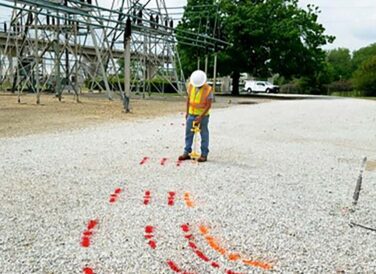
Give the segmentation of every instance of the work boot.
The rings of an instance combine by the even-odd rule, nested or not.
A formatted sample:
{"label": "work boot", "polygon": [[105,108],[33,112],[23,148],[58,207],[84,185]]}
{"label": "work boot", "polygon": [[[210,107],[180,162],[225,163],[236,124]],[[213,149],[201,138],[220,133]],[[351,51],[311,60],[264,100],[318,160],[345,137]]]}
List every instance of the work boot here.
{"label": "work boot", "polygon": [[190,160],[191,158],[188,154],[184,154],[180,156],[179,156],[178,160],[181,161]]}
{"label": "work boot", "polygon": [[205,156],[200,156],[197,161],[200,162],[206,162],[207,161],[207,157]]}

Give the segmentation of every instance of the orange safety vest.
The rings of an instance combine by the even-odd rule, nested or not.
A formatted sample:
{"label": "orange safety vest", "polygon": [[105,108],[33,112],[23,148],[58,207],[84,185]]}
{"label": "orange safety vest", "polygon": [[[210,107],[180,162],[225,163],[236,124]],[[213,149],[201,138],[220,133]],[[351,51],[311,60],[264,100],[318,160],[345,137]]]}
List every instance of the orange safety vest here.
{"label": "orange safety vest", "polygon": [[[190,84],[188,88],[189,104],[189,114],[192,115],[202,115],[202,114],[207,106],[208,102],[208,98],[212,90],[211,86],[207,84],[205,84],[199,89]],[[208,115],[210,114],[209,111],[205,114]]]}

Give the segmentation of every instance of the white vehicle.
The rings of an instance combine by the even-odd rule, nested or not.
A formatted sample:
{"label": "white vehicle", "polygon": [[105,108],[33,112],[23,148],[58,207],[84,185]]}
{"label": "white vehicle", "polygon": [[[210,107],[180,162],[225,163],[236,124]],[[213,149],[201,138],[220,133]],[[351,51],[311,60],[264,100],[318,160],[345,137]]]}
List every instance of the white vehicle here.
{"label": "white vehicle", "polygon": [[244,90],[248,93],[278,93],[279,91],[279,86],[274,85],[269,82],[265,81],[258,81],[250,80],[246,80]]}

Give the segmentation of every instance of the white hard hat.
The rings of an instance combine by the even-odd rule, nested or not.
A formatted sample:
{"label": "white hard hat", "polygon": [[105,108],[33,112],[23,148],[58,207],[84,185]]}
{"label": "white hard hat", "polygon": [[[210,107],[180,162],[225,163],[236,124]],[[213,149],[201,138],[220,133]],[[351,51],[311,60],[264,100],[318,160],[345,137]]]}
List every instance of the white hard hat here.
{"label": "white hard hat", "polygon": [[198,70],[197,70],[193,72],[190,78],[190,83],[195,87],[199,87],[203,86],[206,82],[207,81],[207,77],[204,71]]}

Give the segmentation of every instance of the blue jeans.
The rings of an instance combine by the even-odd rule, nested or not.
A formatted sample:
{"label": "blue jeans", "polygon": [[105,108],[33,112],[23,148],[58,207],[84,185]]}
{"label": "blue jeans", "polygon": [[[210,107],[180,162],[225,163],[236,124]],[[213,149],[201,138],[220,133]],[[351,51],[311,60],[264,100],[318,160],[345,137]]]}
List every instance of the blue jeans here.
{"label": "blue jeans", "polygon": [[[207,157],[209,153],[209,129],[208,131],[209,116],[205,116],[202,120],[200,124],[201,144],[201,155],[205,157]],[[184,154],[188,154],[192,152],[192,147],[194,135],[195,134],[191,131],[193,123],[197,116],[193,115],[188,115],[186,123],[185,143]]]}

